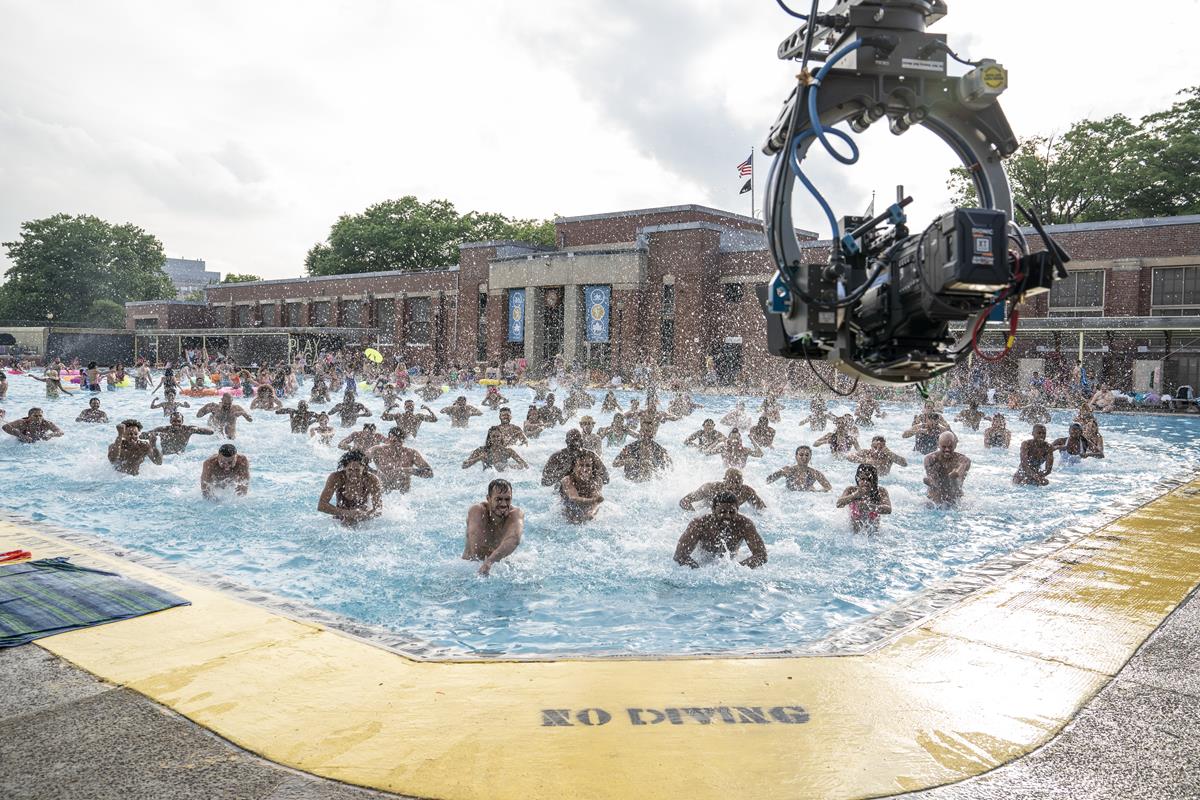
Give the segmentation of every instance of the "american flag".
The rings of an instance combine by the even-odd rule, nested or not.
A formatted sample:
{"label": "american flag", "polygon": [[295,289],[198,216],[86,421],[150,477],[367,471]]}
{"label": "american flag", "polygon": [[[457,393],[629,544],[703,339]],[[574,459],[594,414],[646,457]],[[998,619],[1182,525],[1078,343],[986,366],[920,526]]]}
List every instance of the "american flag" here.
{"label": "american flag", "polygon": [[752,175],[753,169],[753,152],[747,159],[738,165],[737,169],[740,177],[746,177]]}

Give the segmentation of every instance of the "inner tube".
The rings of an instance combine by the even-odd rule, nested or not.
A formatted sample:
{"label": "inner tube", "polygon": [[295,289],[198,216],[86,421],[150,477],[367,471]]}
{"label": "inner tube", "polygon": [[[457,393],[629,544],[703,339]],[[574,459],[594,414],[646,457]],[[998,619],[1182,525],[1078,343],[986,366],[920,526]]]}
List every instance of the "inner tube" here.
{"label": "inner tube", "polygon": [[190,397],[208,397],[217,396],[222,393],[219,390],[206,388],[202,389],[197,388],[181,389],[180,394]]}
{"label": "inner tube", "polygon": [[479,385],[490,386],[498,386],[503,385],[503,381],[499,379],[485,379],[487,378],[478,380]]}

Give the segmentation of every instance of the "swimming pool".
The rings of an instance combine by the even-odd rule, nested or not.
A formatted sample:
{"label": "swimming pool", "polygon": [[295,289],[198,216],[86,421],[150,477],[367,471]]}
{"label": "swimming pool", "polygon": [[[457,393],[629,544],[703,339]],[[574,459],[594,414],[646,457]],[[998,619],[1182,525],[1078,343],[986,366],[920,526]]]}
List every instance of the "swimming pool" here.
{"label": "swimming pool", "polygon": [[[436,472],[406,496],[389,495],[382,518],[351,530],[316,512],[317,497],[340,452],[289,433],[287,418],[261,412],[239,426],[238,447],[253,463],[250,496],[205,503],[198,487],[200,464],[221,443],[214,437],[194,437],[188,451],[132,478],[112,472],[104,455],[114,427],[72,423],[87,398],[45,399],[42,385],[13,375],[6,407],[10,420],[36,404],[69,435],[37,446],[22,446],[6,435],[0,445],[5,510],[27,519],[49,521],[270,593],[299,600],[428,643],[435,652],[466,657],[786,652],[902,601],[974,564],[1094,519],[1097,511],[1120,496],[1148,491],[1153,480],[1194,470],[1199,453],[1196,419],[1114,415],[1101,419],[1109,458],[1057,470],[1048,489],[1012,486],[1017,444],[1028,428],[1013,421],[1014,450],[983,451],[980,434],[966,434],[960,449],[974,460],[962,507],[949,512],[926,509],[918,456],[884,480],[896,510],[877,537],[851,535],[846,510],[834,508],[834,496],[852,482],[853,466],[819,451],[812,462],[835,486],[830,494],[790,493],[764,477],[791,461],[791,450],[819,436],[795,423],[807,413],[807,402],[785,401],[774,449],[747,464],[746,479],[769,504],[765,511],[749,513],[766,542],[771,561],[756,571],[725,562],[692,571],[672,562],[675,543],[693,514],[678,508],[679,497],[724,472],[719,458],[683,449],[679,442],[707,416],[719,417],[734,406],[735,397],[699,397],[705,407],[687,419],[663,424],[657,439],[671,450],[675,469],[659,481],[631,485],[614,469],[598,519],[582,527],[563,523],[554,491],[540,485],[541,465],[563,444],[561,427],[520,449],[533,470],[504,473],[514,484],[514,500],[527,514],[525,541],[484,580],[461,556],[466,508],[481,498],[492,473],[458,466],[496,415],[488,410],[466,430],[426,424],[413,442]],[[164,423],[145,392],[121,390],[99,394],[112,421],[134,416],[150,427]],[[893,450],[908,458],[910,447],[899,435],[911,417],[911,407],[885,406],[890,415],[862,436],[883,432]],[[517,419],[523,419],[532,390],[506,389]],[[1050,436],[1064,435],[1069,413],[1055,412]],[[383,401],[367,396],[364,401],[378,418]],[[832,411],[849,410],[842,401],[829,403]],[[453,396],[429,404],[439,411]],[[483,392],[466,393],[477,406]]]}

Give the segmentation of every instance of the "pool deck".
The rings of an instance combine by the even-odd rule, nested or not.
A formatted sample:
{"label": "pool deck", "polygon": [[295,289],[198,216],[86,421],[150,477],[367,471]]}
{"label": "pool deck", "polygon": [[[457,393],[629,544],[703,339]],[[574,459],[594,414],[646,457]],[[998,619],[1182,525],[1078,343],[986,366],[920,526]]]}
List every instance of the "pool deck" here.
{"label": "pool deck", "polygon": [[6,687],[0,709],[0,797],[367,797],[371,794],[255,759],[240,747],[296,770],[409,795],[442,798],[627,797],[875,797],[956,784],[917,795],[928,799],[989,797],[1200,797],[1200,668],[1194,655],[1200,648],[1200,481],[1191,481],[977,592],[863,655],[786,658],[424,663],[304,620],[295,620],[131,562],[87,551],[37,531],[0,524],[0,545],[25,546],[40,557],[71,553],[78,563],[101,563],[188,597],[194,605],[62,635],[0,654]]}

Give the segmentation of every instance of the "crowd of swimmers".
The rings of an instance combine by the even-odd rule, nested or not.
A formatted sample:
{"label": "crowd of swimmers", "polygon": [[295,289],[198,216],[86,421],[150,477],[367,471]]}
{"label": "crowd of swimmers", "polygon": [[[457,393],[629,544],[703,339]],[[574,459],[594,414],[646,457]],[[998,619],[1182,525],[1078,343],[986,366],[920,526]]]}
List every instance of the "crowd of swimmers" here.
{"label": "crowd of swimmers", "polygon": [[[546,385],[532,385],[535,397],[522,424],[514,423],[510,402],[497,385],[489,386],[480,405],[498,415],[482,441],[462,462],[463,470],[477,465],[498,472],[531,468],[516,448],[582,414],[565,436],[565,447],[550,455],[542,470],[541,484],[557,492],[565,521],[585,525],[600,509],[611,466],[631,482],[651,481],[673,466],[670,454],[656,439],[662,423],[686,418],[703,407],[681,388],[663,408],[655,390],[623,407],[611,389],[598,401],[580,380],[567,380],[562,405]],[[136,476],[146,461],[161,466],[163,457],[184,452],[193,436],[216,436],[226,441],[201,466],[200,489],[206,499],[228,490],[244,496],[250,489],[251,464],[235,445],[239,421],[253,422],[252,410],[288,417],[291,432],[331,445],[338,434],[330,419],[351,430],[373,413],[357,396],[359,374],[315,374],[309,397],[289,407],[283,401],[300,393],[297,383],[268,372],[263,383],[245,386],[244,397],[252,398],[247,411],[230,392],[199,405],[193,416],[207,425],[188,424],[182,410],[192,406],[180,396],[179,375],[168,368],[155,385],[147,367],[139,364],[137,385],[153,392],[149,408],[163,411],[167,424],[146,430],[136,418],[118,422],[106,456],[116,471]],[[751,458],[762,458],[773,445],[782,410],[778,395],[769,392],[754,415],[741,400],[718,420],[710,418],[681,440],[683,445],[720,458],[725,470],[722,480],[705,483],[679,500],[681,509],[708,508],[688,525],[678,542],[673,560],[691,568],[714,558],[732,558],[753,569],[767,562],[767,549],[752,520],[740,512],[742,507],[766,508],[759,494],[744,482],[742,470]],[[381,515],[385,494],[409,492],[413,478],[433,479],[433,469],[412,443],[424,424],[439,423],[439,412],[399,395],[410,388],[429,403],[446,391],[430,382],[416,388],[384,380],[375,381],[372,392],[384,400],[383,432],[371,421],[336,442],[343,453],[320,493],[317,509],[349,526]],[[854,480],[837,498],[855,532],[874,532],[893,508],[887,489],[879,484],[895,467],[908,468],[908,460],[891,449],[883,435],[872,436],[867,447],[860,444],[861,431],[886,414],[873,397],[860,396],[852,413],[832,414],[820,397],[811,400],[808,415],[797,423],[822,435],[793,451],[794,462],[771,473],[765,480],[797,492],[829,492],[834,488],[826,476],[810,465],[814,449],[827,447],[833,457],[856,465]],[[1045,487],[1056,463],[1104,457],[1103,438],[1091,406],[1085,401],[1064,437],[1048,439],[1049,410],[1034,401],[1020,410],[1020,419],[1032,425],[1030,438],[1021,443],[1014,484]],[[928,400],[902,434],[922,461],[927,498],[932,507],[953,507],[961,501],[972,460],[958,451],[959,439],[936,401]],[[483,575],[520,545],[525,515],[513,502],[513,484],[498,477],[488,483],[485,499],[468,509],[463,558],[481,561],[478,572]],[[972,401],[955,418],[961,430],[980,433],[984,449],[1009,449],[1012,437],[1003,413],[987,415]],[[28,444],[64,435],[36,406],[23,417],[3,423],[3,431]],[[460,396],[439,411],[454,428],[466,428],[485,412]],[[71,394],[56,369],[40,376],[25,374],[45,385],[48,399]],[[74,421],[84,424],[110,423],[94,393]],[[116,369],[102,373],[90,364],[85,385],[95,392]],[[310,404],[328,404],[330,384],[342,387],[342,398],[327,411],[315,411]],[[589,410],[597,404],[610,423],[599,427]],[[8,382],[0,371],[0,401],[6,396]],[[602,456],[606,447],[617,450],[609,465]]]}

